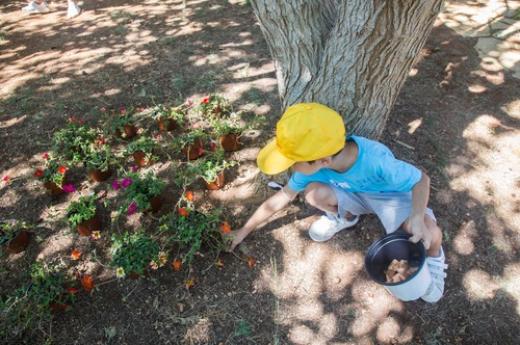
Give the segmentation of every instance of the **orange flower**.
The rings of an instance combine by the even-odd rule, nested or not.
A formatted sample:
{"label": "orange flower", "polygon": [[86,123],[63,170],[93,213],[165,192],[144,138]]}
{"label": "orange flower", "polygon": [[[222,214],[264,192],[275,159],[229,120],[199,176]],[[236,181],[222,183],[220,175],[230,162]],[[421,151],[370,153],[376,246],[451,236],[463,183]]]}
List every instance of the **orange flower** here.
{"label": "orange flower", "polygon": [[253,269],[255,267],[256,263],[256,259],[254,257],[250,256],[248,256],[247,259],[247,264],[250,269]]}
{"label": "orange flower", "polygon": [[220,226],[220,230],[222,234],[227,234],[231,232],[232,231],[231,227],[227,221],[223,221]]}
{"label": "orange flower", "polygon": [[186,208],[182,207],[179,207],[178,210],[179,215],[183,217],[188,217],[189,213],[189,212]]}
{"label": "orange flower", "polygon": [[177,258],[172,261],[172,266],[173,270],[177,272],[181,270],[182,266],[182,262],[181,260]]}
{"label": "orange flower", "polygon": [[58,172],[58,173],[62,174],[62,175],[66,173],[67,169],[65,166],[59,166],[57,170]]}
{"label": "orange flower", "polygon": [[82,254],[79,250],[75,249],[73,251],[72,249],[71,256],[70,254],[72,260],[76,261],[80,259]]}
{"label": "orange flower", "polygon": [[185,196],[186,200],[190,201],[190,202],[194,200],[194,195],[192,191],[186,191]]}
{"label": "orange flower", "polygon": [[94,281],[92,276],[87,274],[88,275],[84,275],[81,279],[81,283],[83,287],[86,292],[91,292],[94,287]]}
{"label": "orange flower", "polygon": [[186,289],[188,289],[192,288],[195,284],[195,279],[193,278],[189,278],[185,280],[185,285]]}
{"label": "orange flower", "polygon": [[42,177],[44,175],[44,171],[41,169],[36,169],[34,173],[34,176],[40,178],[38,177]]}

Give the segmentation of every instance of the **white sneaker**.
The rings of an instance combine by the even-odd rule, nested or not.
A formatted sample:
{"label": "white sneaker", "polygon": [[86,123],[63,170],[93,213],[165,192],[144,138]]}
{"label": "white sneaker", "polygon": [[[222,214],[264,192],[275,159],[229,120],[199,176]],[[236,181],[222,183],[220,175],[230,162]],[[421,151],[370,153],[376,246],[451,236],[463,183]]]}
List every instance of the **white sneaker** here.
{"label": "white sneaker", "polygon": [[67,18],[72,18],[80,14],[81,10],[81,8],[74,2],[69,0],[68,3]]}
{"label": "white sneaker", "polygon": [[346,219],[330,213],[326,213],[328,214],[321,216],[318,220],[313,223],[309,229],[309,236],[315,241],[319,242],[326,241],[333,237],[336,233],[347,228],[354,226],[359,220],[359,216],[354,216],[354,218],[350,221]]}
{"label": "white sneaker", "polygon": [[430,303],[434,303],[440,300],[443,295],[445,282],[445,279],[447,275],[444,271],[448,266],[445,262],[445,256],[442,247],[440,248],[441,254],[437,257],[427,257],[426,260],[432,279],[432,282],[428,288],[425,294],[421,298],[425,301]]}
{"label": "white sneaker", "polygon": [[36,3],[36,1],[31,1],[28,5],[22,8],[22,12],[29,14],[38,13],[44,13],[49,11],[49,9],[46,2],[45,1],[40,4]]}

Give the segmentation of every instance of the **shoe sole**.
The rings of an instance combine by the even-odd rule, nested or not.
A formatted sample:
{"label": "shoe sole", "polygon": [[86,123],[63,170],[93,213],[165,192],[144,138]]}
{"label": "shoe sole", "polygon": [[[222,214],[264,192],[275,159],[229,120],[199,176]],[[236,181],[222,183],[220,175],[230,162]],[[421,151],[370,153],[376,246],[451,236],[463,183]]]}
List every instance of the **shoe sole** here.
{"label": "shoe sole", "polygon": [[336,234],[341,231],[351,229],[349,230],[354,230],[354,226],[359,222],[359,217],[358,219],[354,224],[350,225],[349,225],[334,232],[331,236],[326,239],[317,239],[313,238],[312,234],[309,230],[308,232],[311,239],[316,242],[324,242],[330,240]]}

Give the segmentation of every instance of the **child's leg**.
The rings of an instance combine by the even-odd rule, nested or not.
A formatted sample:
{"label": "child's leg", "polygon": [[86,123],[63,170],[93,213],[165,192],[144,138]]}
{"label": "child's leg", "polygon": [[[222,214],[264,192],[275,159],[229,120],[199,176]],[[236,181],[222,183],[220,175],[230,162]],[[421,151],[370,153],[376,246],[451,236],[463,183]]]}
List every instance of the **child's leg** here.
{"label": "child's leg", "polygon": [[326,214],[314,222],[309,229],[309,236],[314,240],[319,242],[328,240],[341,230],[354,226],[359,220],[358,215],[371,212],[364,207],[356,195],[322,183],[310,183],[305,190],[305,200],[312,206],[324,211]]}

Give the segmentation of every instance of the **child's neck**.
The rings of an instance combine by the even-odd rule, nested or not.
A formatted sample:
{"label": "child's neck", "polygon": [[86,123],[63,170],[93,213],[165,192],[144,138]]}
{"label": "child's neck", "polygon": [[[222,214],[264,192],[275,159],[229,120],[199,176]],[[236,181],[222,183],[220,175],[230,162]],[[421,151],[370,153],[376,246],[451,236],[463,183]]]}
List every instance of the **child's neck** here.
{"label": "child's neck", "polygon": [[357,144],[352,140],[348,140],[340,154],[335,157],[334,158],[329,168],[338,172],[343,173],[349,170],[353,166],[357,159],[359,151]]}

